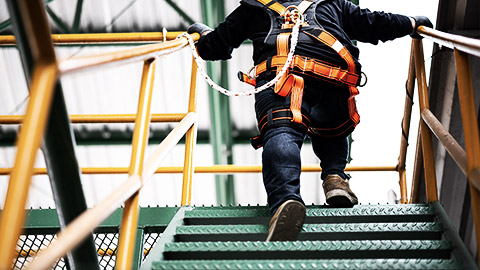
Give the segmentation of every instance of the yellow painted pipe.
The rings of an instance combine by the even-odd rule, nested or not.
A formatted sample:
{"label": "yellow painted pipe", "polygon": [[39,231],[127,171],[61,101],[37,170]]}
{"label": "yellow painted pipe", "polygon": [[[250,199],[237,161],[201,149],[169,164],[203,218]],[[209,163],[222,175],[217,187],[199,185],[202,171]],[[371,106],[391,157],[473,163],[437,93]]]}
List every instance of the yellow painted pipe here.
{"label": "yellow painted pipe", "polygon": [[[70,119],[72,123],[78,124],[97,123],[135,123],[136,114],[110,114],[88,115],[76,115],[70,115]],[[169,114],[152,114],[151,122],[160,123],[164,123],[179,122],[185,117],[186,113],[173,113]],[[21,124],[24,117],[23,115],[2,115],[0,118],[0,124]]]}
{"label": "yellow painted pipe", "polygon": [[465,145],[467,157],[468,171],[467,176],[470,183],[470,189],[472,201],[472,211],[474,218],[474,225],[477,238],[477,251],[480,255],[480,197],[479,180],[480,176],[479,172],[480,168],[480,138],[478,128],[478,122],[475,103],[474,99],[473,82],[469,55],[456,49],[454,51],[457,73],[457,80],[463,127],[464,131]]}
{"label": "yellow painted pipe", "polygon": [[[188,45],[188,42],[186,38],[182,38],[155,44],[145,45],[119,51],[89,56],[82,56],[61,60],[58,65],[61,73],[65,74],[85,69],[109,64],[114,65],[143,61],[174,52]],[[198,38],[198,34],[193,34],[194,37]]]}
{"label": "yellow painted pipe", "polygon": [[467,156],[465,151],[458,143],[448,131],[441,123],[433,114],[430,110],[424,109],[421,114],[423,120],[429,127],[433,132],[433,133],[439,140],[443,145],[456,163],[465,175],[467,175]]}
{"label": "yellow painted pipe", "polygon": [[[432,134],[429,128],[424,121],[420,121],[421,132],[422,136],[422,142],[425,176],[427,198],[427,202],[438,201],[436,178],[433,149]],[[424,62],[423,44],[421,39],[413,39],[415,58],[415,68],[419,94],[420,113],[425,109],[429,109],[428,92]]]}
{"label": "yellow painted pipe", "polygon": [[[195,173],[221,174],[244,173],[262,173],[262,165],[213,165],[211,166],[198,166],[194,168]],[[80,168],[83,174],[127,174],[129,169],[128,167],[88,167],[84,168]],[[379,172],[398,171],[397,166],[347,166],[345,171],[354,172]],[[183,167],[179,166],[174,166],[170,167],[157,167],[153,173],[174,174],[179,173],[183,173]],[[315,165],[303,165],[301,169],[304,173],[311,172],[313,173],[322,171],[319,165]],[[38,175],[47,174],[46,168],[35,168],[33,173]],[[6,175],[11,174],[12,168],[0,168],[0,175]]]}
{"label": "yellow painted pipe", "polygon": [[[197,135],[197,123],[194,123],[190,129],[186,132],[185,153],[183,175],[181,206],[190,205],[191,201],[192,180],[194,172],[193,157],[193,150],[196,145]],[[197,65],[195,60],[192,56],[192,66],[190,86],[190,91],[189,100],[188,111],[194,113],[196,112],[197,96]]]}
{"label": "yellow painted pipe", "polygon": [[110,194],[103,200],[90,209],[83,213],[68,225],[62,232],[57,235],[57,240],[46,249],[39,254],[29,266],[28,269],[46,269],[52,265],[57,259],[64,256],[65,254],[76,246],[116,210],[122,204],[135,193],[139,191],[141,187],[145,185],[166,156],[180,140],[196,120],[196,113],[188,113],[182,120],[170,133],[150,156],[146,160],[142,174],[143,180],[136,175],[128,177],[130,178],[120,185]]}
{"label": "yellow painted pipe", "polygon": [[472,38],[464,37],[464,36],[447,33],[433,29],[422,26],[417,28],[417,32],[426,37],[443,46],[448,47],[452,49],[456,49],[460,51],[480,57],[480,40]]}
{"label": "yellow painted pipe", "polygon": [[[163,41],[163,32],[136,32],[134,33],[98,33],[76,34],[52,34],[51,37],[54,44],[70,44],[74,45],[76,44],[80,45],[91,44],[114,43],[133,43],[131,44],[150,42],[159,42]],[[0,45],[15,45],[16,41],[14,35],[0,35]],[[178,37],[182,32],[168,32],[166,36],[166,40],[172,40]]]}
{"label": "yellow painted pipe", "polygon": [[24,223],[24,209],[26,202],[37,151],[40,147],[46,126],[58,71],[55,64],[50,64],[38,63],[34,70],[30,88],[30,99],[28,105],[25,119],[17,143],[17,153],[15,161],[15,165],[11,173],[8,188],[4,209],[1,216],[0,223],[0,269],[10,269],[17,241]]}
{"label": "yellow painted pipe", "polygon": [[401,139],[400,152],[398,160],[399,180],[400,189],[401,203],[408,203],[407,195],[408,193],[406,179],[406,160],[408,144],[408,139],[410,131],[410,126],[414,92],[415,80],[415,72],[414,55],[413,44],[412,42],[410,57],[408,75],[406,86],[407,93],[405,99],[404,111],[404,115],[402,121],[402,135]]}
{"label": "yellow painted pipe", "polygon": [[[421,138],[421,126],[419,123],[418,127],[416,145],[416,149],[414,163],[412,181],[411,185],[410,198],[409,202],[412,203],[418,203],[419,201],[419,194],[421,178],[423,165],[423,154]],[[421,118],[419,122],[423,121]]]}
{"label": "yellow painted pipe", "polygon": [[[155,61],[148,60],[144,62],[142,76],[136,121],[135,126],[132,143],[132,150],[131,161],[129,169],[129,176],[137,176],[142,179],[143,166],[145,153],[148,143],[148,139],[151,111],[151,105],[154,81],[155,67]],[[122,214],[122,218],[120,230],[120,234],[116,264],[116,269],[121,269],[125,270],[134,268],[133,263],[139,211],[139,190],[134,195],[127,200]]]}

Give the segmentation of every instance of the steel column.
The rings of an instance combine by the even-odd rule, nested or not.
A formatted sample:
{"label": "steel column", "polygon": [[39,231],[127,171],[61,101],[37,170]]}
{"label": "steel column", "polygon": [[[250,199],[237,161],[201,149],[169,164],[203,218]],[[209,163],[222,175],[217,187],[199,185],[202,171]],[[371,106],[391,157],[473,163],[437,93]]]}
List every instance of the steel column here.
{"label": "steel column", "polygon": [[165,0],[167,4],[168,4],[185,20],[188,24],[192,24],[196,22],[186,13],[174,2],[171,0]]}
{"label": "steel column", "polygon": [[[31,73],[35,66],[35,72],[40,72],[47,64],[54,69],[53,79],[55,79],[57,69],[56,60],[47,20],[42,1],[16,1],[7,1],[18,44],[18,46],[27,78],[32,77],[31,84],[31,94],[29,107],[39,106],[43,104],[45,112],[50,117],[47,124],[43,149],[52,187],[60,224],[63,228],[74,219],[80,213],[87,209],[80,180],[80,169],[75,157],[74,144],[60,84],[56,83],[56,88],[41,99],[37,99],[38,76],[42,76],[35,73],[31,77]],[[41,114],[35,113],[26,117],[23,130],[18,142],[19,150],[17,157],[18,161],[25,158],[25,163],[29,158],[22,157],[21,147],[30,147],[30,158],[35,159],[36,145],[24,145],[32,139],[42,141],[44,130]],[[98,269],[98,261],[92,234],[75,251],[68,254],[66,262],[71,269]],[[11,229],[20,230],[24,218],[19,218],[20,224],[9,225],[8,233]],[[33,120],[37,126],[30,134],[27,128],[27,122]],[[23,198],[16,202],[22,209],[17,215],[22,217],[25,202]],[[27,173],[21,177],[28,188],[31,175]],[[12,171],[11,184],[15,183],[18,176]],[[40,85],[40,90],[47,94],[48,88],[44,85]],[[19,233],[15,232],[8,237],[18,238]],[[47,82],[55,84],[55,80]],[[48,109],[51,101],[52,107]],[[7,222],[5,217],[2,222]],[[22,141],[24,136],[26,141]]]}
{"label": "steel column", "polygon": [[[432,132],[423,120],[420,123],[422,138],[422,144],[426,185],[427,197],[427,202],[438,201],[437,187],[435,169],[433,147],[432,136]],[[415,56],[415,68],[419,94],[420,112],[421,114],[424,109],[429,109],[428,90],[426,81],[426,77],[424,61],[423,44],[421,39],[412,39]]]}
{"label": "steel column", "polygon": [[457,49],[454,49],[455,59],[457,71],[457,79],[460,103],[461,105],[462,121],[463,125],[468,168],[467,175],[470,185],[472,211],[474,219],[474,223],[477,243],[477,253],[480,254],[480,196],[477,179],[473,179],[478,176],[478,171],[480,168],[480,139],[474,99],[473,85],[471,68],[469,55],[468,54]]}
{"label": "steel column", "polygon": [[[139,100],[138,104],[134,135],[132,141],[132,153],[129,171],[129,180],[131,177],[134,182],[138,180],[143,181],[143,167],[146,147],[148,144],[148,139],[151,111],[151,104],[153,89],[155,69],[155,60],[148,60],[144,62]],[[116,265],[116,269],[131,269],[133,265],[133,261],[138,220],[139,208],[139,195],[140,191],[138,191],[125,202],[125,207],[123,211],[122,220]]]}
{"label": "steel column", "polygon": [[78,33],[80,25],[80,21],[82,12],[83,4],[83,0],[77,0],[76,10],[75,13],[74,18],[71,29],[73,33]]}
{"label": "steel column", "polygon": [[[230,112],[228,106],[228,97],[224,96],[217,92],[212,90],[209,91],[210,109],[210,116],[212,125],[211,132],[211,140],[214,150],[214,160],[215,164],[228,163],[229,159],[231,160],[232,151],[231,146],[226,143],[233,140],[227,138],[231,129],[230,121]],[[225,16],[224,5],[224,1],[202,0],[202,7],[203,21],[208,25],[212,27],[216,26]],[[235,204],[234,191],[234,185],[233,178],[228,176],[216,176],[217,194],[217,204]],[[228,74],[228,72],[225,68],[225,63],[222,67],[217,63],[207,62],[207,71],[215,82],[227,77],[221,73]],[[227,81],[222,82],[224,87],[228,87]]]}

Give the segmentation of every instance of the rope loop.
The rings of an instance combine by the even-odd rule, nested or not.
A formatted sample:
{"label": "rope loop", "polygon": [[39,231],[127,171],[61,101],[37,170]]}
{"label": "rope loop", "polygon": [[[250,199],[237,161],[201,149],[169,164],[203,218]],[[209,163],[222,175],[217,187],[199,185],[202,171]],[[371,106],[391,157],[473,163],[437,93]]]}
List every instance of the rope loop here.
{"label": "rope loop", "polygon": [[233,91],[226,89],[219,85],[215,83],[203,68],[202,65],[203,59],[199,56],[192,38],[189,34],[185,32],[179,35],[177,38],[185,37],[188,41],[194,58],[197,64],[198,69],[204,78],[207,83],[214,89],[219,92],[227,96],[249,96],[263,91],[269,88],[279,81],[282,76],[287,72],[290,65],[294,57],[295,49],[297,45],[298,41],[299,30],[302,24],[302,20],[296,20],[295,24],[292,29],[291,42],[291,47],[288,55],[287,60],[279,73],[270,81],[260,87],[247,91]]}

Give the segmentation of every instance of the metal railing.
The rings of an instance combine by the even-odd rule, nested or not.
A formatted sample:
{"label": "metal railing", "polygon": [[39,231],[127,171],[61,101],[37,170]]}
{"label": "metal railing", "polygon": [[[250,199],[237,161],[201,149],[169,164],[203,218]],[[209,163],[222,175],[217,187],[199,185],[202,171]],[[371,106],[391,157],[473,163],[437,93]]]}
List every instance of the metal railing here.
{"label": "metal railing", "polygon": [[[0,225],[0,252],[0,268],[8,268],[11,263],[12,254],[23,223],[22,215],[26,200],[30,179],[33,174],[46,174],[46,168],[32,168],[35,154],[40,145],[54,84],[59,75],[93,67],[140,61],[144,62],[138,109],[137,115],[71,115],[72,123],[120,123],[135,122],[132,155],[132,160],[129,168],[82,168],[82,174],[129,174],[128,180],[103,201],[84,213],[64,229],[58,236],[58,240],[49,248],[40,253],[31,265],[31,269],[46,269],[78,244],[87,235],[123,203],[125,203],[125,210],[122,218],[117,265],[117,269],[129,269],[132,264],[132,248],[135,241],[136,225],[138,214],[138,193],[153,173],[183,173],[182,205],[190,205],[191,193],[191,180],[194,171],[198,173],[240,173],[261,172],[261,166],[218,165],[193,168],[192,157],[193,150],[196,140],[196,63],[192,60],[190,99],[187,114],[150,114],[150,107],[155,59],[160,53],[169,53],[187,45],[186,39],[178,39],[167,42],[147,45],[118,52],[94,56],[78,57],[58,62],[54,59],[40,63],[35,70],[31,86],[31,95],[26,116],[0,116],[0,124],[24,124],[17,143],[18,149],[14,168],[0,169],[0,174],[10,174],[10,183],[6,202]],[[467,153],[460,147],[428,109],[428,100],[422,44],[422,40],[413,40],[408,80],[399,160],[397,166],[371,167],[347,167],[347,171],[398,171],[402,203],[408,203],[405,164],[415,78],[418,84],[422,120],[420,124],[421,145],[417,145],[417,157],[423,157],[428,201],[438,201],[435,174],[431,132],[440,139],[470,181],[476,232],[480,235],[478,210],[480,181],[479,172],[480,166],[478,158],[480,150],[477,121],[472,97],[473,91],[470,68],[467,52],[480,56],[480,45],[478,41],[439,32],[421,26],[418,32],[445,46],[454,48],[457,62],[460,95],[465,132]],[[163,40],[161,33],[133,33],[126,36],[122,34],[99,34],[53,35],[52,40],[65,43],[140,42],[147,42]],[[150,122],[181,122],[156,149],[152,155],[143,163],[145,150],[148,139],[148,127]],[[184,167],[159,167],[162,159],[186,133],[185,162]],[[413,186],[419,181],[419,169],[422,164],[422,158],[417,158],[415,164]],[[303,172],[317,172],[322,170],[318,165],[302,166]],[[0,37],[0,45],[8,45],[15,41],[10,37]],[[175,38],[178,32],[165,36],[169,40]],[[410,201],[415,202],[413,196]]]}
{"label": "metal railing", "polygon": [[[47,269],[58,259],[74,248],[102,222],[125,202],[125,207],[123,212],[116,266],[119,270],[132,268],[133,249],[136,238],[138,215],[138,196],[141,189],[155,172],[169,151],[186,135],[185,160],[183,171],[182,205],[190,204],[191,196],[191,182],[193,171],[193,150],[196,139],[196,91],[197,63],[192,59],[191,79],[188,112],[184,114],[176,114],[154,115],[157,122],[180,122],[147,159],[143,158],[148,140],[149,125],[151,121],[150,107],[153,87],[155,64],[159,56],[179,50],[189,43],[183,38],[161,43],[141,46],[117,52],[91,56],[73,58],[58,62],[53,54],[42,58],[35,68],[30,89],[30,98],[25,116],[10,118],[14,122],[22,121],[22,129],[17,142],[18,149],[14,167],[10,172],[10,179],[5,206],[1,219],[0,228],[0,269],[9,269],[24,220],[24,212],[30,181],[34,172],[33,163],[43,137],[55,84],[59,76],[80,70],[113,64],[120,64],[144,61],[137,114],[125,116],[114,115],[106,116],[78,116],[84,121],[96,122],[100,121],[111,122],[136,122],[132,143],[132,156],[127,180],[96,206],[86,211],[67,226],[58,236],[57,241],[38,255],[29,267],[31,269]],[[167,35],[165,39],[172,39],[177,36]],[[40,38],[37,34],[33,38]],[[198,35],[193,36],[198,39]]]}
{"label": "metal railing", "polygon": [[480,256],[480,154],[480,141],[477,118],[477,111],[475,107],[472,76],[469,55],[480,56],[480,40],[459,36],[420,26],[417,31],[423,36],[432,40],[440,45],[453,49],[456,63],[458,88],[465,141],[466,152],[429,109],[428,95],[422,39],[413,39],[410,59],[409,76],[407,83],[407,100],[413,96],[413,80],[417,80],[419,95],[420,116],[419,137],[417,141],[417,147],[414,174],[412,181],[411,202],[416,202],[418,197],[418,189],[421,176],[421,167],[423,167],[425,176],[426,196],[428,202],[438,201],[437,185],[435,171],[434,156],[432,140],[432,134],[436,136],[454,160],[461,170],[467,177],[469,183],[471,196],[471,203],[474,220],[474,226],[477,237],[477,250]]}

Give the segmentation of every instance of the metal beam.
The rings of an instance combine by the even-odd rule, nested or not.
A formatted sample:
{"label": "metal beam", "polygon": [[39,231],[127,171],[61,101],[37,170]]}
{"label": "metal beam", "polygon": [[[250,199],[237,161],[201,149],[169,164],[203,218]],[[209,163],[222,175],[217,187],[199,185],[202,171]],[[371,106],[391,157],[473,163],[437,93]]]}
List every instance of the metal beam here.
{"label": "metal beam", "polygon": [[165,0],[167,4],[168,4],[185,20],[188,24],[192,24],[196,22],[195,21],[179,7],[176,3],[171,0]]}
{"label": "metal beam", "polygon": [[77,0],[76,10],[75,12],[74,19],[72,24],[71,31],[74,33],[78,33],[80,25],[80,21],[82,12],[83,4],[83,0]]}
{"label": "metal beam", "polygon": [[[57,83],[55,89],[43,146],[43,150],[48,170],[60,223],[63,228],[87,208],[80,180],[80,170],[74,152],[74,142],[64,101],[61,85]],[[31,73],[36,64],[45,61],[45,57],[49,57],[55,61],[55,55],[50,36],[49,28],[43,4],[39,1],[21,1],[7,0],[8,5],[16,37],[18,47],[25,71],[27,81],[31,81]],[[76,250],[68,254],[66,261],[70,269],[98,269],[98,261],[92,234]]]}
{"label": "metal beam", "polygon": [[[211,132],[211,140],[214,150],[214,160],[215,164],[227,163],[232,161],[232,146],[231,130],[229,103],[228,97],[224,96],[210,88],[209,94],[210,108],[210,116],[212,125]],[[202,15],[204,23],[214,28],[219,22],[225,18],[224,1],[202,0]],[[226,205],[231,204],[235,204],[234,191],[234,184],[232,176],[216,176],[217,194],[217,203]],[[226,63],[222,64],[210,62],[207,62],[207,71],[212,77],[213,81],[220,81],[226,88],[228,85]]]}

